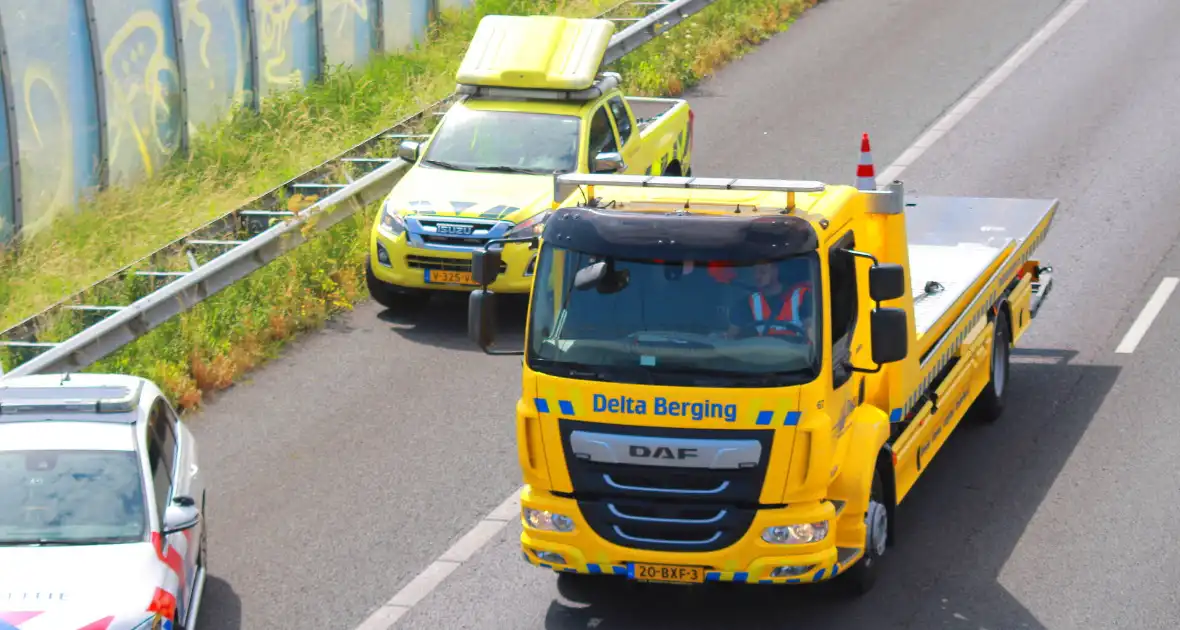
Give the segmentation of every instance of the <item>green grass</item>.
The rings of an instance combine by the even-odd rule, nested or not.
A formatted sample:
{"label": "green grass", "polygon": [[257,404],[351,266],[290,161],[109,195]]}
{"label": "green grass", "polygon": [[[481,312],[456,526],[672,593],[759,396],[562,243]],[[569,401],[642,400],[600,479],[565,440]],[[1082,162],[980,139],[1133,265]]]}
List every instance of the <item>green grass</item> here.
{"label": "green grass", "polygon": [[[260,113],[244,111],[202,134],[188,159],[177,159],[155,178],[130,188],[105,190],[84,213],[63,216],[47,231],[23,243],[19,252],[0,253],[0,328],[8,327],[266,190],[294,176],[451,93],[455,72],[480,17],[487,14],[553,13],[570,16],[590,16],[616,4],[618,0],[477,0],[474,10],[444,16],[426,44],[414,51],[376,60],[360,71],[331,73],[322,84],[266,101]],[[367,231],[377,207],[373,205],[88,369],[141,375],[159,382],[182,409],[198,406],[204,392],[225,388],[244,372],[271,357],[287,341],[366,298],[363,273]],[[613,68],[623,75],[625,91],[632,95],[675,96],[772,34],[783,30],[816,0],[720,0],[673,30],[618,61]]]}

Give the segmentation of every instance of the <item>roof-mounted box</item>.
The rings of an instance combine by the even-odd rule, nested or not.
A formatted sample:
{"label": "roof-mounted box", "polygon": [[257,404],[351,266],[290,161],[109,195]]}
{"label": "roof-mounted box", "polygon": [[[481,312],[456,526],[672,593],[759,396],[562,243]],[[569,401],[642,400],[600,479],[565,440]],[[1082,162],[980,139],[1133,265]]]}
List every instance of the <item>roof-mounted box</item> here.
{"label": "roof-mounted box", "polygon": [[461,85],[536,90],[580,91],[593,87],[615,27],[613,21],[600,19],[579,19],[548,16],[506,16],[492,15],[482,19],[457,73],[457,80]]}

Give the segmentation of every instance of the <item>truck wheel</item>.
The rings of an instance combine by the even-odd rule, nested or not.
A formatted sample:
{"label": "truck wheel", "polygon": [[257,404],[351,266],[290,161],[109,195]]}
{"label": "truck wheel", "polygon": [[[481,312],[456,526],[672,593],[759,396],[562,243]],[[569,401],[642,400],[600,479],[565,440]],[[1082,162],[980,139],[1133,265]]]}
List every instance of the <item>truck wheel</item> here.
{"label": "truck wheel", "polygon": [[1004,409],[1009,378],[1010,346],[1007,308],[1000,307],[994,321],[993,346],[990,367],[990,379],[977,400],[977,416],[985,422],[994,422],[999,419]]}
{"label": "truck wheel", "polygon": [[398,291],[391,285],[378,279],[372,271],[371,261],[366,261],[366,284],[372,298],[380,305],[391,310],[401,308],[423,306],[428,300],[430,295],[425,292],[406,292]]}
{"label": "truck wheel", "polygon": [[866,530],[865,550],[863,556],[837,578],[852,595],[859,596],[868,593],[874,586],[880,570],[879,566],[886,551],[888,543],[889,518],[884,490],[879,473],[873,476],[869,505],[865,518]]}

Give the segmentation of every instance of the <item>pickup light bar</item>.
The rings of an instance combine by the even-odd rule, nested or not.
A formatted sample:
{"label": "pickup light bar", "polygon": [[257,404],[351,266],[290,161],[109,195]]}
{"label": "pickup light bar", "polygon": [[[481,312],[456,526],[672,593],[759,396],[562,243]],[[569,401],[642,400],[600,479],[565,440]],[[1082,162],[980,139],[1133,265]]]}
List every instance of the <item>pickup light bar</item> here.
{"label": "pickup light bar", "polygon": [[554,177],[554,203],[560,204],[570,197],[581,185],[590,187],[588,196],[593,197],[593,186],[657,188],[711,190],[734,190],[780,192],[787,193],[787,207],[794,209],[794,193],[820,193],[826,191],[826,184],[817,181],[773,179],[725,178],[598,174],[561,174]]}
{"label": "pickup light bar", "polygon": [[133,388],[122,386],[74,386],[50,387],[0,386],[0,415],[59,413],[65,412],[102,413],[128,413],[134,411],[138,406],[143,386],[141,382]]}

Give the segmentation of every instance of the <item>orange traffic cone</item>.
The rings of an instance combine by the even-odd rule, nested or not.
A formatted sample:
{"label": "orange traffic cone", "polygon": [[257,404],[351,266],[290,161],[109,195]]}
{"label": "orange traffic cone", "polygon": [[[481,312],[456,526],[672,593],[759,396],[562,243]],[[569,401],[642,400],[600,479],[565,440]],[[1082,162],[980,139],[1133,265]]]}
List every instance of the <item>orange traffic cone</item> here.
{"label": "orange traffic cone", "polygon": [[875,171],[872,159],[869,137],[867,133],[862,134],[861,153],[857,173],[857,188],[861,190],[876,190]]}

